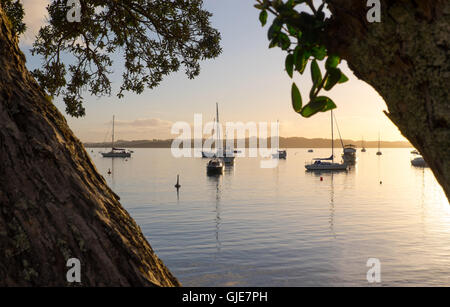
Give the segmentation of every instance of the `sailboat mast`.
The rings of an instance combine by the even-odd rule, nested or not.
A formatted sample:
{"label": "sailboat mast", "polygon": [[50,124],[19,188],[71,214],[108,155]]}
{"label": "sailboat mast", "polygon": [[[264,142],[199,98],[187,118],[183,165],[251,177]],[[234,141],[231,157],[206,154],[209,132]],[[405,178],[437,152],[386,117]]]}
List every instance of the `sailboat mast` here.
{"label": "sailboat mast", "polygon": [[379,136],[378,147],[378,151],[380,151],[380,134],[379,132]]}
{"label": "sailboat mast", "polygon": [[334,164],[334,131],[333,127],[334,129],[333,120],[333,112],[331,109],[331,123],[332,139],[331,141],[332,145],[332,161]]}
{"label": "sailboat mast", "polygon": [[[279,120],[277,120],[277,137],[279,140],[280,135],[279,137]],[[278,151],[279,149],[279,145],[277,149]]]}
{"label": "sailboat mast", "polygon": [[112,137],[112,149],[114,149],[114,125],[115,117],[113,114],[113,122]]}
{"label": "sailboat mast", "polygon": [[220,133],[219,122],[219,118],[218,103],[216,103],[216,134],[217,132],[216,138],[217,144],[216,146],[218,156],[220,153],[221,155],[222,143],[221,145]]}

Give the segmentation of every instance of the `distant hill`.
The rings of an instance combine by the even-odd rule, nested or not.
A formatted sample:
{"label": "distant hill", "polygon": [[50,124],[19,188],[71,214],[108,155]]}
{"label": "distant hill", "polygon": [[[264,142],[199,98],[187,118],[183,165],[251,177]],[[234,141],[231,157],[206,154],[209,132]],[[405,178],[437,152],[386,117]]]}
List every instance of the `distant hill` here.
{"label": "distant hill", "polygon": [[[285,138],[281,137],[279,141],[280,143],[280,148],[327,148],[331,147],[331,139],[323,139],[317,138],[311,139],[300,137],[293,137]],[[115,142],[115,147],[122,148],[170,148],[173,140],[172,139],[164,140],[136,140],[130,141],[120,140]],[[408,148],[413,147],[409,142],[399,141],[387,142],[389,141],[381,141],[381,148]],[[87,142],[89,143],[84,143],[85,147],[92,148],[111,148],[111,142],[101,142],[97,143]],[[378,148],[378,141],[365,141],[365,148]],[[353,144],[361,148],[361,141],[343,140],[343,144]],[[253,141],[254,144],[258,144],[255,138],[247,139],[245,141],[245,147],[249,148],[249,142]],[[342,147],[340,140],[334,140],[335,147]],[[271,143],[268,138],[267,143],[270,148]],[[192,147],[193,145],[193,141],[191,141]],[[236,143],[234,147],[237,147]]]}

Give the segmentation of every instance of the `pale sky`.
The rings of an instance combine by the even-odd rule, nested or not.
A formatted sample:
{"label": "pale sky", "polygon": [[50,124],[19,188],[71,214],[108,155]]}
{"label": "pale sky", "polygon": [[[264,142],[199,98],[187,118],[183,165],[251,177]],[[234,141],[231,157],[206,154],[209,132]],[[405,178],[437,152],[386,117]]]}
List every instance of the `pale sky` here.
{"label": "pale sky", "polygon": [[[166,78],[157,89],[147,90],[141,95],[126,93],[124,98],[120,100],[114,95],[102,98],[86,97],[85,104],[87,114],[84,118],[76,119],[65,114],[62,100],[58,98],[54,102],[65,115],[71,128],[80,139],[85,142],[106,140],[110,127],[112,116],[116,115],[116,139],[133,140],[177,137],[170,134],[172,124],[178,121],[193,122],[195,113],[202,113],[205,121],[214,119],[215,113],[215,102],[219,103],[221,121],[243,122],[280,121],[280,135],[284,137],[295,136],[311,138],[330,138],[330,113],[322,113],[306,120],[294,112],[291,106],[290,90],[292,81],[284,70],[284,61],[286,54],[279,49],[268,49],[267,26],[262,28],[258,19],[259,10],[253,8],[255,0],[204,0],[205,8],[214,14],[212,21],[213,26],[221,32],[223,52],[218,59],[201,62],[201,75],[192,81],[184,75],[183,70]],[[388,141],[406,140],[383,113],[387,108],[383,100],[371,86],[357,79],[344,63],[344,71],[351,81],[337,87],[328,93],[338,106],[335,112],[341,133],[343,138],[358,140],[362,137],[366,140],[377,140],[379,131],[383,140]],[[32,56],[29,52],[34,35],[45,20],[46,6],[49,0],[22,0],[25,6],[26,15],[25,20],[29,29],[21,39],[21,47],[27,57],[27,64],[30,69],[38,67],[41,59]],[[306,100],[311,84],[311,79],[308,70],[302,77],[298,74],[293,78]],[[118,63],[114,67],[115,71],[111,79],[116,90],[120,85],[122,67]]]}

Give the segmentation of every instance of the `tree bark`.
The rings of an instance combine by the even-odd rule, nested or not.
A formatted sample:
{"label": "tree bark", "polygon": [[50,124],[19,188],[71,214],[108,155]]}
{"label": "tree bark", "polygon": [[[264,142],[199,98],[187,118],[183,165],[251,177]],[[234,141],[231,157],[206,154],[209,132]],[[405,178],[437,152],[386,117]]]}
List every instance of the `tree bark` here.
{"label": "tree bark", "polygon": [[450,199],[450,105],[449,101],[450,71],[450,0],[389,0],[381,1],[381,23],[368,23],[366,16],[369,9],[366,5],[367,1],[355,0],[327,0],[333,16],[326,39],[329,50],[339,55],[346,60],[356,76],[371,85],[384,99],[388,107],[387,115],[403,134],[421,153],[446,193],[448,199]]}
{"label": "tree bark", "polygon": [[[0,8],[0,208],[0,286],[62,286],[71,285],[94,286],[180,286],[179,282],[157,257],[143,235],[139,227],[119,203],[119,197],[109,189],[103,177],[99,175],[80,141],[73,135],[64,118],[44,93],[25,67],[25,58],[18,48],[17,39],[12,36],[9,22]],[[65,275],[69,269],[66,265],[68,258],[78,258],[81,262],[81,284],[69,284]]]}

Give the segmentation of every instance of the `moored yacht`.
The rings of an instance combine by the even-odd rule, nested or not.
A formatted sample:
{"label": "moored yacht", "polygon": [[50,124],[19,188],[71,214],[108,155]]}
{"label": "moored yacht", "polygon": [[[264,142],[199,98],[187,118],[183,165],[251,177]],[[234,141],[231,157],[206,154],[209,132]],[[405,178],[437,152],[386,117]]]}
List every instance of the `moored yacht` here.
{"label": "moored yacht", "polygon": [[382,154],[380,146],[380,141],[381,143],[380,137],[380,133],[379,135],[378,146],[378,150],[376,154],[376,155],[381,156]]}
{"label": "moored yacht", "polygon": [[363,138],[362,140],[362,147],[361,152],[366,152],[367,151],[365,147],[365,143]]}
{"label": "moored yacht", "polygon": [[126,149],[116,148],[114,146],[114,128],[115,118],[113,115],[113,119],[112,138],[112,147],[110,152],[102,153],[104,152],[101,153],[103,157],[108,158],[116,158],[114,157],[123,158],[127,158],[131,157],[131,152],[127,152]]}
{"label": "moored yacht", "polygon": [[334,160],[334,129],[333,116],[333,112],[331,109],[331,125],[332,137],[331,141],[332,149],[332,153],[331,157],[327,158],[317,158],[312,160],[315,162],[307,163],[305,164],[305,168],[309,171],[338,171],[345,170],[349,169],[347,163],[335,163]]}
{"label": "moored yacht", "polygon": [[331,157],[330,158],[324,159],[314,159],[314,163],[308,164],[305,165],[305,168],[309,171],[323,171],[321,170],[330,171],[341,171],[346,170],[348,169],[348,165],[344,163],[335,163]]}

